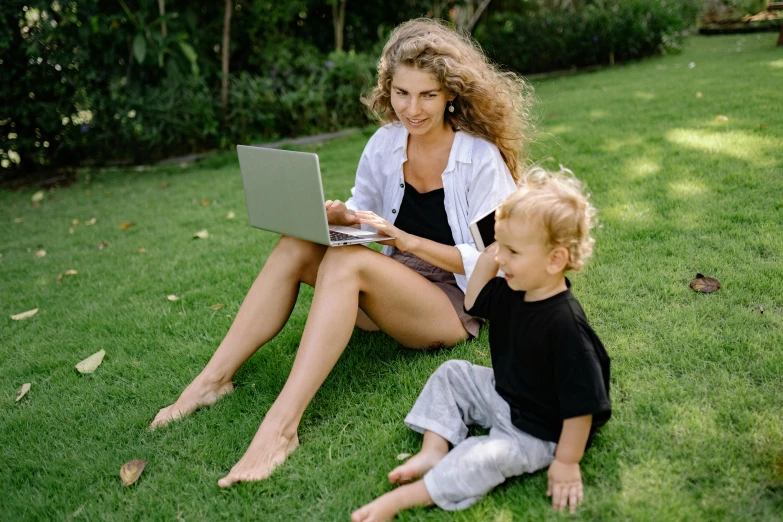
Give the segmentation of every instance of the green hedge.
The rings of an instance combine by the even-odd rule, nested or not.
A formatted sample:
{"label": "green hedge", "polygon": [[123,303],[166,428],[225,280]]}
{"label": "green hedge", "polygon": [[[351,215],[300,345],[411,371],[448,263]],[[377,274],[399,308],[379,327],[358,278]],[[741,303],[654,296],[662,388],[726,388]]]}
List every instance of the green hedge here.
{"label": "green hedge", "polygon": [[533,3],[527,11],[512,13],[494,13],[476,32],[476,38],[495,61],[524,74],[528,74],[632,60],[678,49],[685,29],[689,27],[699,10],[700,3],[674,0],[600,0],[588,3],[574,3],[564,8],[544,9]]}
{"label": "green hedge", "polygon": [[337,130],[341,128],[366,125],[370,121],[359,100],[362,93],[371,87],[375,78],[376,56],[350,52],[343,52],[322,56],[318,55],[300,56],[285,64],[275,66],[267,77],[242,74],[234,78],[231,84],[231,108],[226,127],[227,138],[235,143],[245,143],[254,138],[273,139],[282,136],[298,136]]}
{"label": "green hedge", "polygon": [[[358,98],[374,83],[376,59],[390,28],[400,22],[376,0],[356,10],[377,29],[377,44],[369,46],[372,31],[347,32],[348,41],[364,42],[361,52],[328,53],[310,37],[329,26],[327,5],[324,1],[287,0],[281,3],[247,4],[232,29],[232,53],[229,110],[225,117],[220,102],[219,52],[215,45],[222,33],[222,4],[203,4],[177,0],[167,0],[167,37],[163,35],[156,2],[118,3],[87,0],[76,3],[54,3],[44,0],[6,0],[0,14],[0,181],[21,172],[46,170],[105,161],[150,162],[169,156],[243,143],[331,131],[370,122]],[[494,60],[523,73],[530,73],[634,59],[677,48],[684,28],[692,24],[702,0],[574,0],[567,2],[522,1],[491,4],[495,9],[476,28],[475,35]]]}
{"label": "green hedge", "polygon": [[370,122],[358,99],[374,80],[376,58],[367,55],[345,52],[325,56],[314,54],[297,57],[285,65],[276,67],[266,77],[242,72],[230,79],[229,110],[224,123],[219,102],[219,86],[210,87],[201,77],[189,77],[138,90],[128,90],[121,84],[111,87],[109,96],[99,93],[88,103],[93,113],[93,120],[81,129],[91,145],[90,158],[96,161],[112,159],[146,163],[167,156],[288,136],[298,136],[332,131],[347,127],[365,125]]}

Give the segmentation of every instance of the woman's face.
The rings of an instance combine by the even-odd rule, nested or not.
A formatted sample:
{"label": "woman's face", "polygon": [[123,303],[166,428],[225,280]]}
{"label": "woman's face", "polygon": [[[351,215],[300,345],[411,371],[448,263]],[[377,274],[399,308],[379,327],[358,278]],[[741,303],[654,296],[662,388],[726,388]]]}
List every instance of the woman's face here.
{"label": "woman's face", "polygon": [[440,132],[444,126],[444,114],[447,102],[454,99],[432,75],[413,67],[399,65],[393,75],[391,89],[391,103],[396,115],[411,135],[424,135],[434,132]]}

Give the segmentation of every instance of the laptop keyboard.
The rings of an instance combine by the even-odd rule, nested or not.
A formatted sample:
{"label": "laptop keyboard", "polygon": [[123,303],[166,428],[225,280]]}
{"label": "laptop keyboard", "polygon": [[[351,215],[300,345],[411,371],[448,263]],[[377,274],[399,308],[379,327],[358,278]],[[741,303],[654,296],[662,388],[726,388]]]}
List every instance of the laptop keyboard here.
{"label": "laptop keyboard", "polygon": [[334,231],[330,229],[330,241],[340,241],[347,240],[362,239],[358,236],[352,235]]}

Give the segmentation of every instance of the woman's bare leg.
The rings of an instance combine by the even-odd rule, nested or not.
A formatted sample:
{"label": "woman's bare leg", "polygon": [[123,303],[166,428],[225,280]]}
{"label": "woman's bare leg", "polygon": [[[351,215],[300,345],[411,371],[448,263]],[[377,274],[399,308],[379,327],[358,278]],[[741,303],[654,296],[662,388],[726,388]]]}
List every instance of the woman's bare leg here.
{"label": "woman's bare leg", "polygon": [[365,247],[340,247],[327,250],[318,271],[318,281],[307,321],[291,373],[282,391],[271,407],[244,456],[218,484],[223,488],[236,482],[265,479],[296,447],[298,424],[306,408],[336,363],[349,341],[360,307],[374,324],[405,346],[417,348],[452,346],[468,336],[446,294],[435,285],[402,264]]}
{"label": "woman's bare leg", "polygon": [[247,294],[231,327],[207,365],[182,393],[175,403],[160,410],[150,427],[155,428],[192,412],[202,406],[212,404],[222,396],[234,390],[231,380],[238,368],[264,344],[274,337],[287,322],[297,298],[300,282],[315,286],[318,267],[328,247],[283,235]]}

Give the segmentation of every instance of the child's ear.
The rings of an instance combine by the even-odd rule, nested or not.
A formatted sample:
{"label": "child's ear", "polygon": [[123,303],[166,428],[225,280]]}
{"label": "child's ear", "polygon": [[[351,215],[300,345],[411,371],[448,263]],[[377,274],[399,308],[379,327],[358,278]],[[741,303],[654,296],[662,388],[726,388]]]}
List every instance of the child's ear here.
{"label": "child's ear", "polygon": [[562,246],[558,246],[551,251],[547,268],[547,272],[552,275],[564,272],[570,257],[568,250]]}

